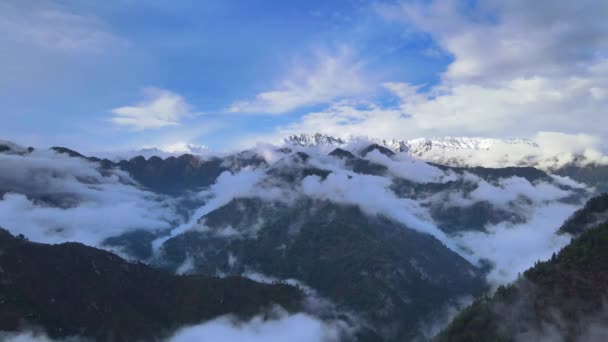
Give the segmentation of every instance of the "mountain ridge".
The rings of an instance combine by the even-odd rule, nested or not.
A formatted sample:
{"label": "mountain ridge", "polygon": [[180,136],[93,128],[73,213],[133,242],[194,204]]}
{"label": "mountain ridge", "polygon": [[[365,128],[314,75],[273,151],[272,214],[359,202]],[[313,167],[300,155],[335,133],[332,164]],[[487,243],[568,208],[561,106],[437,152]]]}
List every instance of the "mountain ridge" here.
{"label": "mountain ridge", "polygon": [[78,243],[65,243],[53,245],[30,242],[23,236],[14,236],[0,227],[0,300],[0,331],[15,331],[25,326],[41,327],[51,338],[63,338],[75,336],[104,341],[158,341],[182,326],[194,324],[227,314],[234,314],[242,318],[249,318],[276,304],[291,312],[301,309],[302,291],[287,284],[261,284],[245,278],[237,277],[221,278],[198,275],[180,276],[139,263],[128,262],[114,254]]}

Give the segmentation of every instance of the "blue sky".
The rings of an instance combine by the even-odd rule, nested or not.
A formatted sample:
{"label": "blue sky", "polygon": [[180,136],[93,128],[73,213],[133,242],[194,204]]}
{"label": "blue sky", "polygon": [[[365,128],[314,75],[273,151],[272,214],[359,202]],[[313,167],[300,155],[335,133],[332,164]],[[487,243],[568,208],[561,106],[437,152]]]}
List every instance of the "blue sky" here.
{"label": "blue sky", "polygon": [[[602,120],[606,85],[600,74],[606,54],[605,26],[599,17],[591,16],[589,25],[578,23],[574,13],[599,11],[594,2],[563,6],[548,4],[531,6],[520,0],[507,5],[494,1],[376,1],[352,0],[330,1],[134,1],[9,0],[0,5],[0,43],[5,47],[0,55],[0,101],[3,105],[0,138],[36,146],[65,145],[90,151],[169,145],[179,142],[209,145],[212,149],[226,149],[261,140],[273,141],[290,132],[319,131],[333,134],[407,138],[426,135],[532,136],[541,131],[554,131],[572,135],[603,136],[602,130],[566,125],[567,118],[582,114],[575,104],[594,99],[584,109]],[[572,98],[559,102],[548,95],[565,89]],[[551,29],[558,23],[572,21],[577,27],[560,30]],[[530,103],[521,104],[522,93],[536,92]],[[561,118],[546,119],[556,108],[565,108]],[[518,124],[521,117],[535,117],[525,129]],[[574,78],[585,78],[583,88],[567,83]],[[512,22],[522,27],[520,32],[509,28]],[[552,42],[563,44],[561,51],[552,47]],[[586,42],[575,43],[580,36],[587,37]],[[558,81],[560,90],[549,86]],[[527,51],[521,47],[540,45]],[[524,34],[530,28],[536,34]]]}

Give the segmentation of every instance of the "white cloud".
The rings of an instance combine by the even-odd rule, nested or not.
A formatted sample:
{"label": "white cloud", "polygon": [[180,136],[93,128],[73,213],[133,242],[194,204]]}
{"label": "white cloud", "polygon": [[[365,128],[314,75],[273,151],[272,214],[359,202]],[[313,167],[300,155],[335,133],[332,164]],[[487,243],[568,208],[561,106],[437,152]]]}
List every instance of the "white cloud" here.
{"label": "white cloud", "polygon": [[500,206],[503,206],[517,200],[523,196],[536,204],[546,201],[552,201],[561,199],[567,197],[572,193],[545,182],[540,182],[534,185],[524,178],[515,176],[510,178],[499,180],[496,185],[491,184],[481,179],[477,181],[477,188],[473,191],[469,195],[474,202],[481,201],[488,201]]}
{"label": "white cloud", "polygon": [[47,243],[59,243],[69,241],[75,241],[99,247],[105,238],[116,236],[128,231],[138,229],[156,230],[169,228],[177,216],[172,206],[173,202],[166,198],[138,188],[126,173],[118,170],[100,172],[95,165],[79,158],[72,158],[47,151],[37,151],[26,157],[0,154],[0,193],[6,192],[0,198],[0,226],[7,229],[14,234],[23,234],[33,241]]}
{"label": "white cloud", "polygon": [[153,243],[153,247],[157,251],[163,243],[171,238],[187,231],[195,229],[203,230],[207,228],[199,223],[200,218],[214,210],[228,203],[234,198],[245,197],[264,196],[269,194],[258,189],[257,193],[254,191],[255,187],[263,178],[264,174],[262,170],[257,170],[247,168],[236,173],[226,171],[221,174],[210,188],[199,193],[199,197],[207,199],[206,203],[192,214],[189,221],[182,224],[172,229],[168,235],[156,239]]}
{"label": "white cloud", "polygon": [[385,177],[355,174],[334,171],[324,180],[317,176],[307,176],[302,182],[302,193],[311,197],[329,200],[336,203],[344,203],[357,206],[363,211],[370,215],[382,215],[400,222],[409,228],[433,236],[454,251],[459,251],[452,240],[442,231],[434,225],[427,212],[416,201],[405,198],[398,198],[390,189],[392,179]]}
{"label": "white cloud", "polygon": [[392,159],[381,153],[376,150],[373,150],[364,157],[372,161],[386,166],[391,174],[396,177],[422,183],[433,182],[442,182],[443,179],[449,179],[448,175],[438,168],[411,157],[405,153],[396,154]]}
{"label": "white cloud", "polygon": [[575,206],[557,203],[552,203],[535,208],[531,218],[525,223],[515,225],[503,223],[487,228],[487,232],[479,232],[471,231],[462,233],[455,237],[457,243],[467,248],[471,253],[470,255],[462,254],[473,263],[485,258],[493,263],[493,267],[486,278],[491,285],[496,286],[514,281],[520,273],[533,266],[536,261],[549,259],[552,253],[556,252],[569,243],[571,236],[555,234],[557,228],[579,207]]}
{"label": "white cloud", "polygon": [[340,97],[356,95],[363,93],[368,89],[368,85],[362,74],[362,64],[354,61],[350,51],[344,49],[335,55],[319,53],[315,65],[311,67],[296,65],[291,69],[289,74],[280,82],[279,86],[275,89],[259,93],[254,100],[234,102],[228,109],[229,112],[259,113],[268,114],[281,114],[289,112],[300,107],[328,103]]}
{"label": "white cloud", "polygon": [[393,6],[379,6],[382,15],[392,20],[398,19],[431,35],[440,49],[454,58],[437,84],[429,89],[402,82],[385,82],[384,88],[396,96],[398,104],[389,106],[381,102],[345,100],[334,102],[326,109],[304,115],[299,121],[276,129],[278,134],[297,132],[321,132],[339,136],[360,135],[384,138],[406,138],[444,136],[532,137],[541,131],[608,138],[608,64],[608,24],[601,14],[608,10],[608,3],[593,1],[564,2],[496,1],[472,2],[449,0],[426,2],[407,2]]}
{"label": "white cloud", "polygon": [[585,0],[573,2],[531,2],[523,0],[508,1],[492,0],[472,4],[465,1],[455,0],[443,0],[426,3],[414,2],[404,2],[399,6],[381,7],[381,14],[408,22],[431,34],[444,50],[454,56],[454,62],[448,67],[444,78],[454,81],[471,81],[489,83],[520,78],[566,76],[584,73],[584,68],[580,69],[581,65],[592,65],[597,57],[608,48],[608,25],[601,14],[608,10],[608,3],[591,0]]}
{"label": "white cloud", "polygon": [[128,106],[116,108],[112,110],[113,116],[111,121],[119,125],[130,126],[137,130],[150,129],[157,129],[162,127],[178,125],[182,118],[193,116],[195,113],[191,111],[191,107],[182,96],[167,90],[156,88],[144,88],[145,100],[133,106]]}
{"label": "white cloud", "polygon": [[265,320],[260,317],[256,317],[247,322],[240,322],[230,317],[221,318],[195,326],[182,329],[169,339],[169,342],[212,341],[238,341],[242,342],[275,341],[310,342],[308,341],[323,342],[338,341],[340,337],[340,332],[339,328],[325,323],[306,314],[285,315],[277,319]]}
{"label": "white cloud", "polygon": [[539,132],[530,138],[532,143],[509,143],[498,140],[493,142],[486,150],[463,149],[459,150],[432,150],[422,153],[421,157],[425,160],[441,163],[449,163],[453,161],[463,162],[467,165],[474,166],[494,167],[517,166],[523,162],[527,165],[531,165],[544,170],[551,170],[575,161],[577,156],[584,156],[584,160],[579,160],[580,163],[595,163],[604,164],[608,163],[608,157],[602,150],[603,146],[599,137],[583,134],[567,134],[555,132]]}

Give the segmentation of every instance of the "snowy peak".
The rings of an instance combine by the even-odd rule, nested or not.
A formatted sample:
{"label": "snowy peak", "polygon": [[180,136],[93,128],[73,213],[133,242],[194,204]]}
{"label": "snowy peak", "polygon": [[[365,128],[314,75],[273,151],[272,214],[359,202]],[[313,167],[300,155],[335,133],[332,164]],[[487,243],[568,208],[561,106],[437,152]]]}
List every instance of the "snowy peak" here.
{"label": "snowy peak", "polygon": [[[431,151],[477,150],[490,150],[492,146],[499,144],[518,145],[524,145],[532,147],[537,147],[536,143],[527,139],[500,139],[469,137],[448,137],[437,138],[421,138],[408,140],[386,139],[370,139],[371,141],[397,152],[408,152],[413,155],[419,156]],[[300,146],[335,145],[342,145],[348,143],[345,140],[324,134],[317,133],[315,134],[308,134],[290,135],[284,139],[285,144]]]}
{"label": "snowy peak", "polygon": [[326,145],[342,145],[347,142],[342,139],[331,136],[324,134],[317,133],[312,135],[310,134],[294,134],[290,135],[284,139],[284,142],[289,145],[309,147],[311,146]]}
{"label": "snowy peak", "polygon": [[313,135],[302,134],[289,136],[284,140],[286,144],[308,147],[322,145],[343,145],[350,144],[359,145],[363,142],[369,144],[374,143],[385,147],[395,152],[404,152],[416,158],[440,164],[456,166],[474,166],[499,167],[525,165],[547,169],[563,162],[558,163],[550,160],[557,158],[553,154],[547,155],[534,140],[518,138],[501,139],[474,137],[454,137],[450,136],[435,138],[422,138],[406,140],[390,139],[358,138],[350,138],[346,140],[318,133]]}
{"label": "snowy peak", "polygon": [[386,147],[396,152],[409,152],[410,148],[408,144],[408,141],[403,140],[391,139],[372,139],[372,141],[377,143],[378,144]]}
{"label": "snowy peak", "polygon": [[434,138],[428,139],[424,138],[408,140],[405,144],[406,144],[410,153],[416,156],[421,156],[427,152],[436,151],[474,150],[489,150],[494,146],[498,144],[517,145],[523,145],[533,147],[538,147],[537,144],[530,140],[526,139],[497,139],[487,138],[465,137],[445,137],[441,138]]}

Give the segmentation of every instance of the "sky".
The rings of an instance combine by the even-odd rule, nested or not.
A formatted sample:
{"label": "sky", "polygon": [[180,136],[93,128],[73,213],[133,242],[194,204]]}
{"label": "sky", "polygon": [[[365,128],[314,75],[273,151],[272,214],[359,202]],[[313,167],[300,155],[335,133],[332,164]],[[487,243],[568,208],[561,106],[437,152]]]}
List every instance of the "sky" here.
{"label": "sky", "polygon": [[286,134],[320,132],[343,137],[356,136],[404,139],[435,136],[536,137],[551,131],[567,139],[600,144],[608,135],[608,2],[592,0],[511,0],[466,0],[406,1],[384,0],[295,1],[255,0],[102,1],[84,0],[5,0],[0,3],[0,138],[31,146],[67,146],[84,151],[115,150],[190,143],[209,146],[213,150],[237,149],[260,141],[277,142]]}

